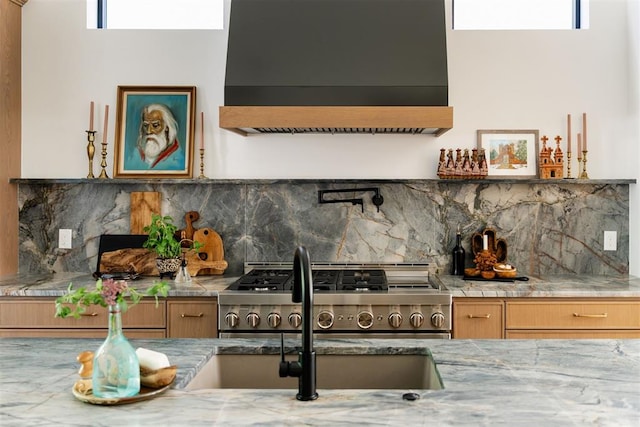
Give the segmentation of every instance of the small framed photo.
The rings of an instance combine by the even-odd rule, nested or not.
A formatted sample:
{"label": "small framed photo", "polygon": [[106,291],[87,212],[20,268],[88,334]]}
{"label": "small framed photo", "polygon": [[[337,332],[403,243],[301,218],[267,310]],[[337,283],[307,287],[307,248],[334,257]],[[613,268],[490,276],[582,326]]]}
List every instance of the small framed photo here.
{"label": "small framed photo", "polygon": [[538,130],[477,130],[478,149],[484,149],[488,165],[488,178],[508,178],[529,179],[538,177]]}
{"label": "small framed photo", "polygon": [[118,86],[114,151],[114,178],[191,178],[194,146],[195,114],[195,100],[196,90],[195,86]]}

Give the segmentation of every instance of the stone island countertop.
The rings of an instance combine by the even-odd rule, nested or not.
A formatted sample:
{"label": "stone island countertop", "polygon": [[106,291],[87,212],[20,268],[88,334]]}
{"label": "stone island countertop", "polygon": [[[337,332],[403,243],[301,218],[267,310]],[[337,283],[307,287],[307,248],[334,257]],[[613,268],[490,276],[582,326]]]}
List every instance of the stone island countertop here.
{"label": "stone island countertop", "polygon": [[[542,277],[528,276],[529,280],[509,282],[465,280],[458,276],[442,275],[438,277],[455,297],[566,297],[570,298],[597,297],[619,298],[640,297],[640,278],[633,276],[595,276],[573,275]],[[16,296],[49,297],[63,295],[71,282],[74,288],[83,286],[92,287],[96,281],[91,275],[84,273],[59,273],[51,275],[13,275],[0,277],[0,296]],[[192,282],[187,284],[176,284],[171,281],[170,296],[186,297],[215,296],[238,278],[237,276],[222,276],[197,276],[192,278]],[[144,289],[159,279],[155,277],[145,277],[133,282],[134,287]]]}
{"label": "stone island countertop", "polygon": [[[444,390],[410,390],[421,394],[417,401],[402,400],[402,394],[408,390],[319,390],[319,399],[309,402],[296,401],[296,389],[255,390],[251,389],[208,389],[189,391],[183,389],[210,357],[218,353],[272,353],[278,348],[279,341],[201,339],[131,340],[133,345],[164,352],[180,368],[172,389],[151,400],[120,406],[96,406],[81,402],[72,396],[71,387],[78,378],[75,357],[80,351],[97,348],[101,341],[86,339],[7,339],[0,339],[0,424],[4,427],[79,425],[107,426],[122,425],[184,426],[215,425],[265,425],[290,426],[390,425],[413,426],[427,425],[518,426],[634,426],[640,423],[640,340],[485,340],[481,341],[397,340],[316,340],[317,353],[405,353],[431,351],[445,386]],[[296,342],[286,342],[292,350]]]}

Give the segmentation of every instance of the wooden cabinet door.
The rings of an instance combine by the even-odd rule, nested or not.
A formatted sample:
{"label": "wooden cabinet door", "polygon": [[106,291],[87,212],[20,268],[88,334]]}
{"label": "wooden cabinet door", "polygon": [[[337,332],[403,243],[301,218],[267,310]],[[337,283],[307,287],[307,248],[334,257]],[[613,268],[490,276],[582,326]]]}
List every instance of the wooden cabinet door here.
{"label": "wooden cabinet door", "polygon": [[453,305],[453,339],[498,339],[503,338],[504,325],[503,318],[503,302],[499,300],[484,301],[484,299],[478,299],[474,300],[466,300],[460,301],[454,300]]}
{"label": "wooden cabinet door", "polygon": [[167,336],[170,338],[216,338],[218,326],[217,323],[217,298],[189,299],[172,298],[167,302],[168,306],[168,331]]}

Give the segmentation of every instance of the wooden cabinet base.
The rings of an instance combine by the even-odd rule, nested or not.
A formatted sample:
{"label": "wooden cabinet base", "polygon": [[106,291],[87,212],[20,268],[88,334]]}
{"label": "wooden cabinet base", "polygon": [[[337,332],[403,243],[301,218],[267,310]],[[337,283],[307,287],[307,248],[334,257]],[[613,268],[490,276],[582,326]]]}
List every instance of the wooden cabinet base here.
{"label": "wooden cabinet base", "polygon": [[[217,338],[217,297],[188,298],[184,297],[170,297],[160,301],[157,307],[153,299],[143,301],[129,309],[122,317],[124,333],[129,338]],[[1,297],[0,302],[0,337],[36,337],[105,338],[108,325],[108,314],[105,308],[92,305],[80,319],[70,318],[63,319],[54,317],[55,308],[54,297]]]}
{"label": "wooden cabinet base", "polygon": [[494,339],[498,338],[517,339],[613,339],[640,338],[640,299],[635,298],[487,298],[455,297],[453,301],[453,321],[452,334],[454,339]]}

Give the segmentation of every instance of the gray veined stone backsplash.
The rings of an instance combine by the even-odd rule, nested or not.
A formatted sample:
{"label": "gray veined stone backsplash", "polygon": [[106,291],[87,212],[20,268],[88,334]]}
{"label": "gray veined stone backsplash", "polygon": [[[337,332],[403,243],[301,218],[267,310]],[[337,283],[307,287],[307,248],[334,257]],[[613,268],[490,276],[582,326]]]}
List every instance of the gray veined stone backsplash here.
{"label": "gray veined stone backsplash", "polygon": [[[174,216],[179,227],[185,227],[184,214],[192,209],[201,213],[195,228],[211,227],[220,234],[224,242],[225,258],[229,263],[228,273],[240,274],[244,261],[291,261],[295,245],[306,245],[315,262],[431,262],[448,272],[457,225],[461,226],[468,267],[473,264],[469,238],[475,232],[491,226],[508,242],[508,261],[527,275],[574,274],[612,275],[628,273],[629,243],[629,184],[601,182],[588,183],[490,182],[421,180],[372,182],[362,181],[205,181],[142,183],[62,182],[19,183],[20,229],[20,272],[94,272],[96,267],[99,236],[104,233],[129,234],[129,193],[136,191],[159,191],[163,194],[162,213]],[[349,203],[318,204],[318,190],[324,189],[378,187],[385,200],[378,213],[371,200],[372,193],[336,194],[331,198],[364,198],[364,208]],[[74,250],[57,250],[58,228],[74,229]],[[603,252],[603,230],[615,230],[618,234],[618,250]]]}

